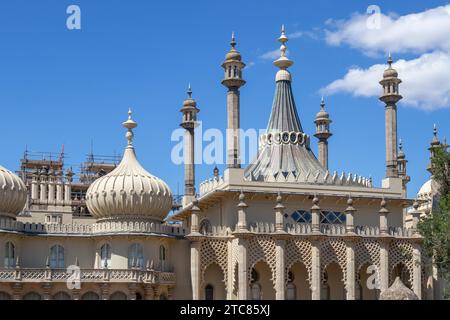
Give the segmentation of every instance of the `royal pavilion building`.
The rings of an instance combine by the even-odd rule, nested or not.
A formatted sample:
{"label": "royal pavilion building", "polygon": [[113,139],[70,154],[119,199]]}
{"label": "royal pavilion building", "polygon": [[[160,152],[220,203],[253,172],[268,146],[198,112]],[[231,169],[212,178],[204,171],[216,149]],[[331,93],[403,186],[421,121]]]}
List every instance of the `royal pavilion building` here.
{"label": "royal pavilion building", "polygon": [[[240,88],[246,84],[243,73],[245,66],[233,35],[230,50],[223,61],[224,77],[222,83],[227,89],[227,123],[226,168],[221,177],[217,168],[211,178],[197,185],[195,179],[194,141],[199,109],[190,89],[181,109],[184,138],[184,194],[179,205],[167,184],[147,171],[138,160],[133,142],[137,124],[130,113],[123,125],[126,130],[126,146],[120,163],[98,166],[95,177],[80,172],[80,181],[74,181],[75,173],[56,160],[45,162],[22,161],[22,171],[16,173],[0,167],[0,300],[157,300],[161,299],[214,300],[369,300],[397,297],[412,299],[441,299],[442,284],[436,273],[429,269],[421,246],[422,240],[417,228],[420,217],[429,213],[436,192],[431,179],[422,188],[416,200],[407,198],[406,188],[408,181],[406,156],[397,141],[397,102],[402,99],[399,86],[401,81],[390,57],[381,81],[381,100],[385,105],[386,151],[386,176],[376,188],[372,180],[353,173],[338,173],[328,169],[328,139],[332,136],[331,119],[323,99],[315,120],[316,130],[312,135],[318,139],[318,156],[312,150],[314,138],[304,131],[297,111],[289,68],[294,62],[286,56],[288,38],[282,28],[280,56],[276,61],[275,94],[266,132],[261,136],[258,154],[249,166],[242,167],[240,157]],[[430,148],[447,148],[446,143],[439,142],[436,131]]]}

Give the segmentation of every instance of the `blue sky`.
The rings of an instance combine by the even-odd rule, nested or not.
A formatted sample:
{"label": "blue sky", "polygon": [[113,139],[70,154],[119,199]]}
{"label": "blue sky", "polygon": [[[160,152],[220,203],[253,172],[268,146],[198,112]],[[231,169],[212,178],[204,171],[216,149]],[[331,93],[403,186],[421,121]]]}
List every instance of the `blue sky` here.
{"label": "blue sky", "polygon": [[[67,164],[76,167],[84,160],[93,140],[94,152],[100,154],[121,153],[126,143],[121,125],[130,106],[134,112],[134,118],[139,124],[135,141],[139,159],[146,169],[167,181],[175,193],[183,184],[183,168],[171,163],[171,132],[178,127],[181,117],[179,110],[186,95],[187,82],[191,82],[204,128],[226,128],[226,90],[220,83],[223,74],[220,66],[229,47],[231,32],[235,30],[239,49],[249,67],[243,72],[248,84],[241,91],[242,128],[265,128],[270,114],[276,69],[264,55],[280,46],[277,41],[281,24],[285,24],[288,35],[293,35],[288,43],[289,55],[296,64],[291,68],[295,98],[304,130],[309,134],[314,134],[313,118],[319,109],[321,92],[325,92],[327,107],[331,115],[333,136],[330,140],[330,169],[372,176],[378,186],[385,173],[384,107],[373,94],[373,70],[386,60],[384,52],[392,51],[395,59],[399,59],[399,74],[404,68],[405,76],[416,86],[405,87],[412,98],[406,103],[400,102],[398,110],[398,135],[403,139],[410,177],[409,196],[413,197],[428,176],[425,168],[429,157],[427,149],[432,137],[433,123],[437,124],[440,138],[450,135],[449,79],[445,75],[422,77],[411,72],[433,64],[433,54],[440,53],[444,67],[449,47],[440,47],[440,36],[448,38],[440,24],[432,28],[428,42],[418,35],[417,40],[427,42],[418,47],[408,44],[383,50],[370,43],[358,43],[358,32],[349,34],[357,13],[364,15],[368,6],[375,3],[400,31],[402,17],[414,13],[421,13],[449,3],[445,1],[344,1],[338,3],[334,1],[243,1],[230,6],[221,1],[116,1],[58,0],[18,1],[0,3],[0,110],[2,129],[0,164],[16,171],[24,150],[58,152],[63,144],[68,155]],[[66,9],[71,3],[81,7],[81,30],[67,30],[66,25]],[[197,182],[211,177],[213,166],[204,165],[197,168]],[[360,71],[360,76],[344,78],[352,68]],[[422,93],[419,78],[432,89]],[[376,43],[396,43],[396,39],[383,39]],[[388,30],[380,29],[380,37],[386,37]],[[340,79],[346,80],[330,87],[331,83]],[[315,153],[317,148],[316,140],[312,139]],[[433,97],[428,104],[427,92]],[[429,20],[423,15],[426,27]],[[368,81],[368,90],[363,86]]]}

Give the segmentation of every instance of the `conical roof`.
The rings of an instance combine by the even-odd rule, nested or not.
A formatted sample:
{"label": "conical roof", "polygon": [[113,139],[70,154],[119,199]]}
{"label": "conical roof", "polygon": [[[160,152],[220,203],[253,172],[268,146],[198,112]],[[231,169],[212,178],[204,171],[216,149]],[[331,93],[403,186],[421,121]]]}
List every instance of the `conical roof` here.
{"label": "conical roof", "polygon": [[250,180],[263,181],[275,179],[281,174],[285,177],[292,175],[299,182],[298,176],[305,176],[305,182],[308,175],[318,175],[325,176],[326,171],[321,165],[310,148],[310,137],[304,133],[298,114],[291,86],[291,76],[287,68],[294,63],[285,56],[287,39],[283,27],[282,34],[279,40],[282,44],[281,49],[281,57],[273,63],[280,68],[276,76],[276,89],[267,131],[261,138],[262,145],[258,157],[245,171],[245,178]]}

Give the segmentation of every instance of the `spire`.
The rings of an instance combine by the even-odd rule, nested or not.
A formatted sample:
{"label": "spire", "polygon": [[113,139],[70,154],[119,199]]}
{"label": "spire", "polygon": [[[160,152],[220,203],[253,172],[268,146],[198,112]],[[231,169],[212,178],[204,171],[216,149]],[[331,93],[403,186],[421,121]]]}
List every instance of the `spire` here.
{"label": "spire", "polygon": [[389,52],[388,57],[387,64],[388,62],[389,68],[392,68],[393,59],[392,58],[391,52]]}
{"label": "spire", "polygon": [[322,96],[321,101],[321,110],[324,111],[325,104],[324,100],[324,96]]}
{"label": "spire", "polygon": [[282,70],[285,70],[294,64],[294,62],[286,57],[287,48],[286,44],[288,41],[288,37],[286,36],[284,24],[283,26],[282,24],[281,35],[278,40],[281,44],[280,51],[280,58],[278,58],[275,62],[274,60],[274,65],[278,67]]}
{"label": "spire", "polygon": [[235,34],[233,30],[232,35],[232,36],[230,44],[232,48],[232,50],[235,50],[236,43],[235,38]]}
{"label": "spire", "polygon": [[188,92],[187,90],[188,98],[191,99],[192,99],[192,93],[193,93],[191,88],[191,84],[189,81],[188,88]]}
{"label": "spire", "polygon": [[132,130],[138,126],[136,122],[133,120],[132,119],[132,114],[131,107],[128,112],[128,120],[124,122],[123,123],[123,127],[127,129],[126,137],[128,141],[128,147],[131,147],[132,149],[133,143],[134,134]]}
{"label": "spire", "polygon": [[435,123],[434,125],[433,134],[433,138],[431,144],[432,146],[436,145],[440,145],[440,141],[438,137],[437,136],[437,127]]}
{"label": "spire", "polygon": [[399,149],[398,158],[404,158],[405,156],[404,152],[403,151],[403,143],[402,139],[399,139]]}

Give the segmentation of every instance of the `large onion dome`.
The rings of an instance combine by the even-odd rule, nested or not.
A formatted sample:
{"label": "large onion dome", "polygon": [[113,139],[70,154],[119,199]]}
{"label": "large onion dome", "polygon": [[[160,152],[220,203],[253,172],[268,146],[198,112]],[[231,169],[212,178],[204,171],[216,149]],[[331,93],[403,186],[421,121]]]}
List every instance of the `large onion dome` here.
{"label": "large onion dome", "polygon": [[24,208],[26,203],[27,195],[26,187],[23,181],[17,175],[1,166],[0,167],[0,216],[8,217],[14,219]]}
{"label": "large onion dome", "polygon": [[126,135],[128,142],[122,161],[115,170],[93,182],[87,192],[86,200],[88,209],[97,220],[153,220],[162,221],[166,217],[172,206],[172,192],[166,183],[159,178],[152,175],[141,166],[136,157],[135,150],[132,143],[134,135],[132,129],[137,128],[137,123],[131,119],[131,111],[129,111],[129,119],[122,125],[129,130]]}

